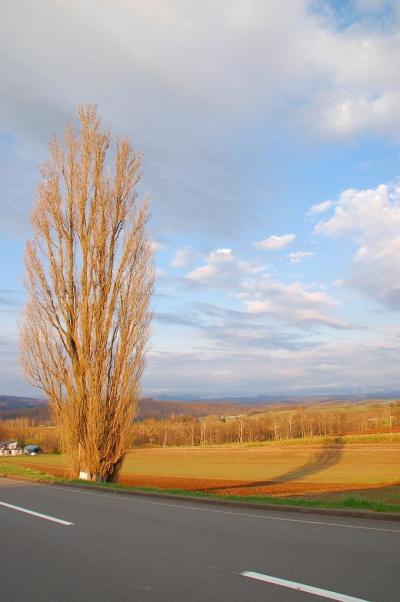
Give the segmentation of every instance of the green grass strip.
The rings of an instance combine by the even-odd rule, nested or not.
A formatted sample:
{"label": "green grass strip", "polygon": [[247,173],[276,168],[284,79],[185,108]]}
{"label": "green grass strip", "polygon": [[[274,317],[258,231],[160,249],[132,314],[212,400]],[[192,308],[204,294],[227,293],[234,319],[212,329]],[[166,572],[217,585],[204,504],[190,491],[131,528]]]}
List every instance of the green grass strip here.
{"label": "green grass strip", "polygon": [[16,464],[12,464],[4,462],[0,462],[0,477],[17,476],[35,481],[54,482],[58,482],[64,480],[64,479],[30,468]]}

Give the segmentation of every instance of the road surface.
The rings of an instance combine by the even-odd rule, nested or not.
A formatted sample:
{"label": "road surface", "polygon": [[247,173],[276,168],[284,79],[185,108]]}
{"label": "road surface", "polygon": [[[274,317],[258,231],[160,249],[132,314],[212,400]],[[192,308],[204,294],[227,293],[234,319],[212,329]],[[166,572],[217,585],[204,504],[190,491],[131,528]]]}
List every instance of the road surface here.
{"label": "road surface", "polygon": [[330,517],[313,514],[303,514],[242,509],[144,497],[92,492],[50,485],[30,484],[9,479],[0,479],[0,599],[5,602],[126,602],[182,602],[215,601],[243,602],[337,600],[352,602],[356,599],[377,602],[400,602],[400,522]]}

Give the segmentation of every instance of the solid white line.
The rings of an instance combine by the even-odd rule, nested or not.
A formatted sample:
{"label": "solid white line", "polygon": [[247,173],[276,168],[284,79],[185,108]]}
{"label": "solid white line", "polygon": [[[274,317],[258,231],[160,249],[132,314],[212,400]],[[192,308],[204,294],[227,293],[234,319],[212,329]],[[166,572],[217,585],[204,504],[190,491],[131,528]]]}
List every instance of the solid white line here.
{"label": "solid white line", "polygon": [[[164,502],[145,500],[138,497],[114,494],[109,494],[97,492],[90,492],[66,487],[62,487],[41,485],[42,486],[73,494],[78,493],[82,495],[88,495],[105,497],[120,501],[126,501],[136,503],[148,504],[179,509],[221,514],[239,516],[257,519],[269,520],[316,525],[321,526],[328,526],[352,529],[383,532],[400,534],[400,530],[377,527],[371,527],[360,525],[345,524],[341,523],[309,520],[273,516],[269,515],[253,514],[235,511],[227,511],[193,506],[189,506],[185,504],[176,504]],[[255,508],[256,511],[261,511],[262,509]]]}
{"label": "solid white line", "polygon": [[64,520],[40,513],[27,509],[0,501],[0,506],[1,506],[22,512],[36,517],[40,518],[66,526],[70,526],[75,523],[69,522]]}
{"label": "solid white line", "polygon": [[240,574],[249,578],[296,590],[341,602],[368,602],[366,600],[342,594],[319,588],[296,582],[278,578],[251,571],[245,571]]}

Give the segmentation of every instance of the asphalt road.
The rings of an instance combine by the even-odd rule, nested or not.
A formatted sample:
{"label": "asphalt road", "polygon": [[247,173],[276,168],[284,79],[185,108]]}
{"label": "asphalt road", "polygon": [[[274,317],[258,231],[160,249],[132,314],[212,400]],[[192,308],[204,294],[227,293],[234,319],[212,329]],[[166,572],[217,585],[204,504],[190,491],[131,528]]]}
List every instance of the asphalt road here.
{"label": "asphalt road", "polygon": [[[351,602],[354,598],[376,602],[400,602],[400,522],[330,517],[316,515],[241,509],[143,497],[100,493],[0,479],[0,599],[5,602],[125,602],[181,602],[214,601],[246,602],[261,601],[305,601],[333,599]],[[318,594],[297,590],[293,582],[318,589]],[[283,580],[280,585],[271,583],[271,577]]]}

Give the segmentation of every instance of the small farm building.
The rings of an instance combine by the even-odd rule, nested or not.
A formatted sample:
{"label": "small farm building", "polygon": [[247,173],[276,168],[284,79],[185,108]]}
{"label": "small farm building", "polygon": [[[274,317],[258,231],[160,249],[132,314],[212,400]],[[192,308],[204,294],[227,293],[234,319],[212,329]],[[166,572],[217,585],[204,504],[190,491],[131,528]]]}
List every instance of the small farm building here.
{"label": "small farm building", "polygon": [[21,455],[22,453],[22,448],[19,447],[17,441],[6,441],[0,443],[0,456],[12,456]]}

